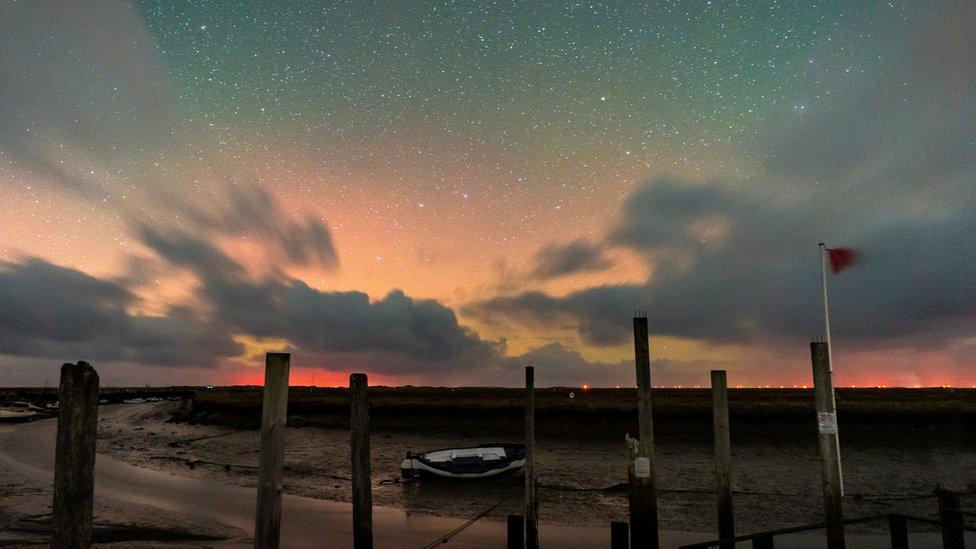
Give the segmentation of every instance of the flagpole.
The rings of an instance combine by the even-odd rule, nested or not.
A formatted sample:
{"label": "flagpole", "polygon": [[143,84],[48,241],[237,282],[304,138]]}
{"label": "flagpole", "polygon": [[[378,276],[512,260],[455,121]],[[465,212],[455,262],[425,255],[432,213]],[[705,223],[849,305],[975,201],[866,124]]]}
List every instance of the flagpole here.
{"label": "flagpole", "polygon": [[830,335],[829,310],[827,291],[826,258],[827,251],[824,242],[819,243],[819,253],[821,276],[824,319],[825,341],[827,343],[829,370],[832,374],[833,371],[832,350]]}
{"label": "flagpole", "polygon": [[[827,350],[829,369],[829,375],[831,379],[831,393],[832,409],[836,411],[836,402],[834,385],[833,380],[833,371],[832,348],[830,336],[829,311],[827,288],[827,276],[826,272],[827,252],[825,244],[821,241],[819,248],[824,318],[825,340],[827,346]],[[839,432],[834,434],[837,439],[837,460],[839,472],[840,488],[841,497],[844,493],[844,485],[842,467],[842,462],[840,458]]]}

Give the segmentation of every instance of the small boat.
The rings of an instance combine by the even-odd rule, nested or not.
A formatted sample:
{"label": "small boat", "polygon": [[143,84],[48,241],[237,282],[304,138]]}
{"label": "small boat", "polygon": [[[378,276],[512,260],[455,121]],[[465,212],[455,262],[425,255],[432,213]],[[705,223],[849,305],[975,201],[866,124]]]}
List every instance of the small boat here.
{"label": "small boat", "polygon": [[468,479],[489,477],[521,471],[525,463],[525,447],[521,444],[493,443],[472,447],[450,448],[421,453],[408,452],[401,466],[402,478],[414,478],[422,474],[426,474],[450,478]]}

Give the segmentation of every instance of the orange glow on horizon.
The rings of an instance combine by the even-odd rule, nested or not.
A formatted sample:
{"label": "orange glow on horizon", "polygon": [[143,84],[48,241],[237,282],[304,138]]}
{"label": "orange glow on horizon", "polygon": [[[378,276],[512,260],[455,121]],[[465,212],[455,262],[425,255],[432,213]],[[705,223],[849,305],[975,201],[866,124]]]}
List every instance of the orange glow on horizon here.
{"label": "orange glow on horizon", "polygon": [[[349,387],[349,373],[324,370],[315,368],[301,367],[291,367],[289,374],[289,386],[336,387]],[[233,376],[230,385],[264,386],[264,372],[263,368],[259,370],[242,371]],[[384,376],[369,374],[369,384],[373,386],[388,385],[396,385],[390,379]]]}

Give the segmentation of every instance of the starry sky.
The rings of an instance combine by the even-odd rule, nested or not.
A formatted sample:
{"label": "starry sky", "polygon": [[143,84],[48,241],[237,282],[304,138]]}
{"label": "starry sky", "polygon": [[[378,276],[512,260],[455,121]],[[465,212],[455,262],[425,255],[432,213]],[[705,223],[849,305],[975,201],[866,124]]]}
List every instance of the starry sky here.
{"label": "starry sky", "polygon": [[968,2],[476,2],[5,2],[0,10],[0,274],[0,384],[47,384],[62,361],[90,359],[108,384],[260,383],[264,351],[292,351],[293,384],[343,385],[350,371],[367,371],[375,384],[518,385],[522,365],[536,364],[540,385],[633,385],[632,314],[648,310],[655,385],[707,385],[708,369],[727,368],[731,385],[792,386],[810,383],[808,340],[822,336],[817,242],[859,249],[859,264],[830,278],[835,368],[839,385],[976,385],[976,191],[976,8]]}

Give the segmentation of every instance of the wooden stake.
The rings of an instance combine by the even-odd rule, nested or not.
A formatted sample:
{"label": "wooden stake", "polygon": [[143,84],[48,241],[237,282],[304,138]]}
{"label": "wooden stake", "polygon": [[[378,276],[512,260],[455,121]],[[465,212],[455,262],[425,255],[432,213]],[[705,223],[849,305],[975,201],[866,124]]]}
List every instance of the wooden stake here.
{"label": "wooden stake", "polygon": [[625,522],[612,521],[611,524],[611,544],[610,542],[611,549],[629,549],[630,545],[629,535],[629,525]]}
{"label": "wooden stake", "polygon": [[939,509],[939,520],[944,523],[941,527],[941,534],[943,542],[943,548],[948,549],[963,549],[965,544],[963,525],[964,521],[964,516],[961,511],[959,494],[939,487],[936,492]]}
{"label": "wooden stake", "polygon": [[636,375],[638,389],[639,435],[637,457],[632,460],[629,468],[631,472],[629,500],[631,543],[635,549],[658,549],[659,541],[654,460],[653,426],[651,404],[651,391],[648,325],[646,316],[633,318],[635,353]]}
{"label": "wooden stake", "polygon": [[844,549],[845,543],[842,508],[841,475],[838,448],[837,422],[827,344],[823,342],[811,342],[811,349],[815,395],[815,404],[818,422],[819,451],[822,465],[822,471],[825,518],[827,525],[827,545],[829,549]]}
{"label": "wooden stake", "polygon": [[521,515],[509,514],[507,517],[507,549],[524,549],[524,539],[525,530],[524,517]]}
{"label": "wooden stake", "polygon": [[290,353],[267,353],[262,415],[258,493],[254,540],[254,548],[259,549],[275,549],[279,547],[280,535],[281,509],[286,421],[287,413]]}
{"label": "wooden stake", "polygon": [[[734,537],[734,520],[731,479],[731,455],[729,411],[726,374],[725,370],[713,370],[711,374],[711,378],[713,405],[713,426],[715,461],[718,535],[720,539],[726,539]],[[721,544],[722,549],[734,549],[734,543]]]}
{"label": "wooden stake", "polygon": [[538,549],[539,545],[538,528],[538,510],[537,485],[534,458],[534,367],[528,366],[525,370],[526,402],[525,409],[526,416],[525,450],[525,465],[524,469],[525,477],[525,549]]}
{"label": "wooden stake", "polygon": [[889,515],[889,525],[891,549],[909,549],[909,542],[907,525],[907,521],[904,516],[894,515]]}
{"label": "wooden stake", "polygon": [[353,502],[353,536],[355,549],[373,549],[372,525],[370,444],[368,400],[368,382],[366,374],[359,373],[350,375],[351,413],[350,417]]}
{"label": "wooden stake", "polygon": [[97,412],[99,401],[99,379],[96,371],[86,362],[62,365],[59,392],[58,417],[52,514],[52,536],[51,547],[73,549],[90,547],[92,538],[92,523],[94,488],[94,467],[96,454]]}

